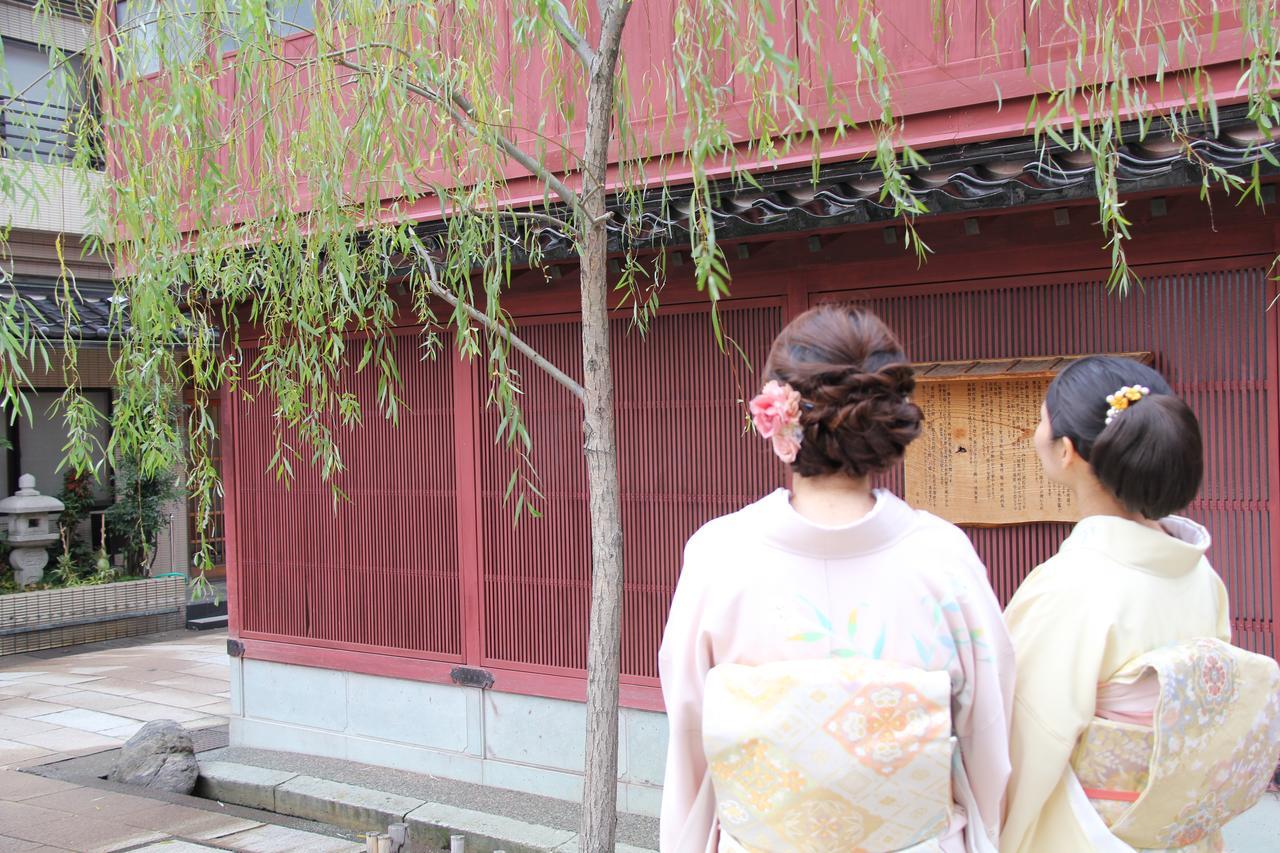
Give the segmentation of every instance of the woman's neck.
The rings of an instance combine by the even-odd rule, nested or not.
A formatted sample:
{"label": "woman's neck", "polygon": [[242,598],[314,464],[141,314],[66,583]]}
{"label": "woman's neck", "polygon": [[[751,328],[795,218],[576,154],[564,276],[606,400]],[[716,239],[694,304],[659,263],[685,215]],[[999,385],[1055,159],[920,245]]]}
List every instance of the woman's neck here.
{"label": "woman's neck", "polygon": [[1128,510],[1117,498],[1104,488],[1095,480],[1077,484],[1073,490],[1081,518],[1096,516],[1108,516],[1122,518],[1162,532],[1163,529],[1158,522],[1147,518],[1139,513]]}
{"label": "woman's neck", "polygon": [[826,527],[837,527],[849,525],[865,517],[875,505],[875,498],[868,477],[854,478],[838,474],[811,477],[794,476],[791,492],[791,503],[796,512],[812,523]]}

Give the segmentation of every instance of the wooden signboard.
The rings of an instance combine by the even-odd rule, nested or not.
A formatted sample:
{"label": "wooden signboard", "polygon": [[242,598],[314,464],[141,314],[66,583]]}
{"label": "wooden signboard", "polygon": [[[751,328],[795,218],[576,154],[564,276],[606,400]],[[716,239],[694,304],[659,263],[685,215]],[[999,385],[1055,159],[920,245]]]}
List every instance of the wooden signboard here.
{"label": "wooden signboard", "polygon": [[[1048,384],[1074,358],[1054,358],[943,363],[917,366],[918,374],[913,400],[922,408],[925,418],[922,435],[908,447],[905,458],[905,498],[911,504],[959,525],[992,526],[1039,522],[1071,522],[1078,518],[1070,491],[1046,479],[1033,446],[1033,436],[1040,419],[1040,410]],[[1147,362],[1151,355],[1139,352],[1125,356]]]}

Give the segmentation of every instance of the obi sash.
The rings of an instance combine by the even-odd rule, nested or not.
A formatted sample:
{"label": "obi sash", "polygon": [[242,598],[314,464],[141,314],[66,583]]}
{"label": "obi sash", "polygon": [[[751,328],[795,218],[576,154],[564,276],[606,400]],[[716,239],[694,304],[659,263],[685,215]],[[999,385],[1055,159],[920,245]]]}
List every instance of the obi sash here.
{"label": "obi sash", "polygon": [[816,853],[857,850],[872,853],[906,850],[935,850],[953,815],[952,770],[951,684],[948,673],[926,671],[879,660],[834,658],[770,663],[757,666],[725,663],[712,668],[706,678],[703,711],[703,743],[715,795],[723,851],[810,851]]}
{"label": "obi sash", "polygon": [[1097,717],[1084,731],[1073,753],[1072,805],[1086,832],[1100,818],[1110,842],[1094,841],[1099,850],[1208,851],[1221,849],[1221,827],[1260,800],[1280,760],[1280,668],[1273,659],[1248,652],[1216,639],[1197,639],[1145,653],[1119,672],[1109,684],[1132,684],[1153,673],[1159,683],[1151,727]]}

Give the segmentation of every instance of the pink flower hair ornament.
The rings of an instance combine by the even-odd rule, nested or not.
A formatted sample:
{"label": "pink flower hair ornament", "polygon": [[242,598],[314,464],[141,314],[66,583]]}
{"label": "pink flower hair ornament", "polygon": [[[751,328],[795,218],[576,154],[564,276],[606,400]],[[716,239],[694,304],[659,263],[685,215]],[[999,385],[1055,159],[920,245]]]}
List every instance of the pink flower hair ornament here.
{"label": "pink flower hair ornament", "polygon": [[755,429],[762,438],[772,440],[774,453],[787,464],[794,462],[803,438],[803,431],[800,423],[801,395],[787,384],[772,379],[764,385],[761,392],[749,402],[749,407]]}

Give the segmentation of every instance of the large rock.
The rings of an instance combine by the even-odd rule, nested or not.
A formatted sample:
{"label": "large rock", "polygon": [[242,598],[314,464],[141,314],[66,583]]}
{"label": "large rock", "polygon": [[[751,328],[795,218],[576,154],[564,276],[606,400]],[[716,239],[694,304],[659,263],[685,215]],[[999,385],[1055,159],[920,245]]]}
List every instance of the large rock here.
{"label": "large rock", "polygon": [[191,794],[200,773],[190,734],[179,723],[169,720],[157,720],[148,723],[126,742],[110,775],[112,781],[183,794]]}

